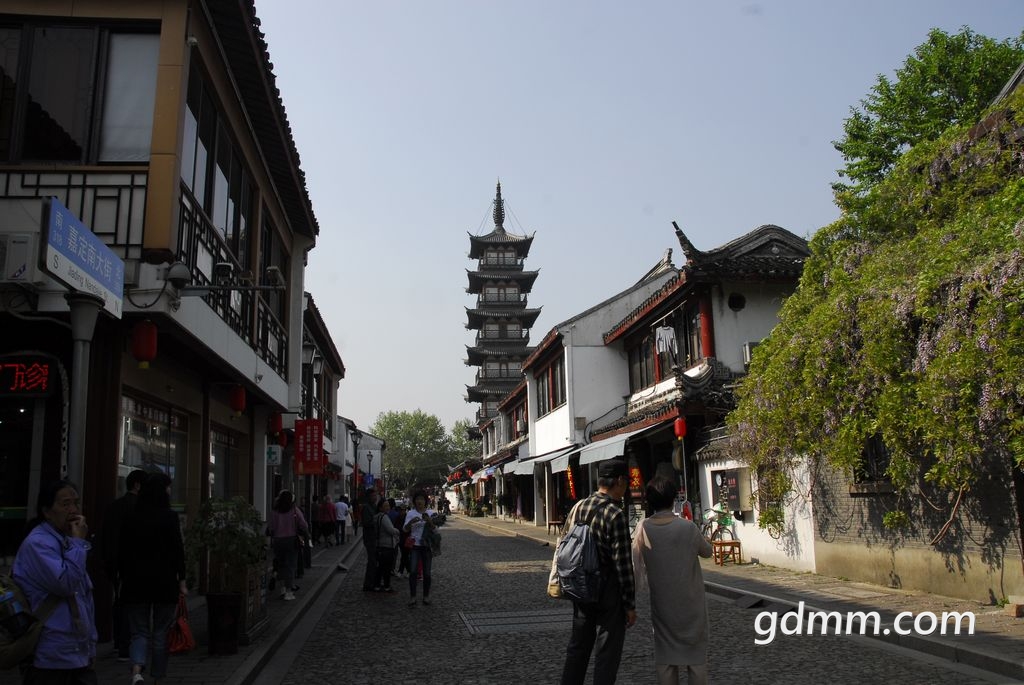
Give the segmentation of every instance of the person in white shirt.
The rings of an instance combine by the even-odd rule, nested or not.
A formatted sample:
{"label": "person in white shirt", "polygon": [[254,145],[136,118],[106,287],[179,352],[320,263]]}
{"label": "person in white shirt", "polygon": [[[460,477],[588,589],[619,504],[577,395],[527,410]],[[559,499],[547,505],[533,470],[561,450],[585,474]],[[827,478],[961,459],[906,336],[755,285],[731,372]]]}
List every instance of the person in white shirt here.
{"label": "person in white shirt", "polygon": [[403,527],[413,540],[410,557],[410,573],[409,578],[410,596],[409,607],[415,606],[418,577],[417,569],[422,563],[423,592],[422,601],[426,606],[430,604],[432,553],[431,547],[423,539],[424,530],[428,527],[433,528],[437,527],[431,518],[436,514],[432,509],[427,509],[427,497],[424,491],[417,491],[413,496],[412,500],[413,508],[407,513]]}
{"label": "person in white shirt", "polygon": [[335,532],[336,544],[341,545],[345,543],[346,535],[346,527],[350,514],[350,509],[346,496],[342,495],[334,505],[335,509],[336,528]]}

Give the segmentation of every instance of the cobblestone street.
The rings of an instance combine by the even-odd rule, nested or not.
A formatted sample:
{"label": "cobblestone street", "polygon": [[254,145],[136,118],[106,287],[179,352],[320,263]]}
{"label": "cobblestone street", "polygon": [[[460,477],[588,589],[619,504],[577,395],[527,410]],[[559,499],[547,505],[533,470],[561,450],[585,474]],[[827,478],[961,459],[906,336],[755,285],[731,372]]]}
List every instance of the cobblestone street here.
{"label": "cobblestone street", "polygon": [[[291,685],[332,684],[458,683],[468,685],[499,683],[557,683],[569,634],[570,604],[545,597],[544,588],[553,548],[528,539],[515,538],[482,528],[463,518],[454,516],[443,530],[444,554],[435,561],[432,606],[407,607],[408,589],[405,579],[395,578],[395,594],[364,593],[361,589],[363,554],[356,555],[351,571],[341,579],[333,596],[324,593],[320,601],[327,603],[303,645],[285,646],[272,657],[276,676],[266,671],[257,683],[283,682]],[[1008,682],[910,651],[889,647],[867,639],[830,636],[781,636],[765,647],[755,645],[754,619],[759,609],[741,609],[731,602],[709,595],[712,620],[711,682],[723,683],[818,683],[822,682],[959,683]],[[648,683],[654,681],[650,616],[646,595],[638,603],[639,623],[628,632],[619,683]]]}

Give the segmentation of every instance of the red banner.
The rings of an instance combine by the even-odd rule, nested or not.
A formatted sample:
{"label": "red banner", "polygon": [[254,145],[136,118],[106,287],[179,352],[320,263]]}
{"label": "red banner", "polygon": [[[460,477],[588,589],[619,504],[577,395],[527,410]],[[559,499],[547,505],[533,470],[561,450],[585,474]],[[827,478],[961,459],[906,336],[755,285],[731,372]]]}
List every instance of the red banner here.
{"label": "red banner", "polygon": [[293,463],[293,472],[298,475],[324,475],[326,468],[326,461],[323,446],[323,421],[319,419],[295,420],[295,447]]}

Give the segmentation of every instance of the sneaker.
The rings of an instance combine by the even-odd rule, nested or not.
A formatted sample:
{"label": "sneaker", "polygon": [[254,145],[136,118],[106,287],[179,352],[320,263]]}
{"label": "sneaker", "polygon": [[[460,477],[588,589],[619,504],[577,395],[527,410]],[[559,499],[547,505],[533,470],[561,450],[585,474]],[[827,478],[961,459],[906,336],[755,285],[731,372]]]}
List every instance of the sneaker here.
{"label": "sneaker", "polygon": [[286,590],[282,590],[280,594],[279,593],[279,597],[283,599],[288,594],[290,594],[290,591]]}
{"label": "sneaker", "polygon": [[414,597],[409,600],[408,605],[410,607],[415,607],[417,602],[415,597]]}
{"label": "sneaker", "polygon": [[132,675],[131,685],[137,685],[144,684],[144,678],[141,673],[137,673]]}
{"label": "sneaker", "polygon": [[391,587],[385,587],[383,590],[383,592],[388,593],[392,593],[396,591]]}
{"label": "sneaker", "polygon": [[423,597],[422,602],[425,605],[429,605],[431,604],[431,600],[427,597]]}
{"label": "sneaker", "polygon": [[285,601],[292,601],[296,599],[295,595],[291,592],[288,592],[284,594],[282,599]]}

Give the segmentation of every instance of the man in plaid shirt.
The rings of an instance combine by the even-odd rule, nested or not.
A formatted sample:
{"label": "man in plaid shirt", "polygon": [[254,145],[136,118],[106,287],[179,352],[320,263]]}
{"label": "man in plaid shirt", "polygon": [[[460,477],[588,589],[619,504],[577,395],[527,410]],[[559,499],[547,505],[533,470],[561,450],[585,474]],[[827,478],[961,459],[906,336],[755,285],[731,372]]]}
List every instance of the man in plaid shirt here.
{"label": "man in plaid shirt", "polygon": [[626,629],[636,622],[634,576],[627,516],[619,504],[628,487],[626,462],[620,459],[612,459],[601,463],[598,470],[598,491],[583,501],[576,510],[576,518],[566,522],[567,530],[577,521],[589,523],[600,553],[602,582],[600,599],[591,605],[573,601],[574,611],[573,626],[561,680],[562,685],[581,685],[584,681],[590,656],[595,647],[594,684],[615,683],[621,659]]}

